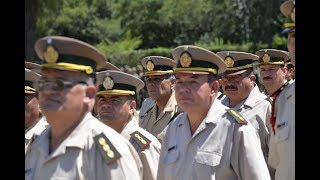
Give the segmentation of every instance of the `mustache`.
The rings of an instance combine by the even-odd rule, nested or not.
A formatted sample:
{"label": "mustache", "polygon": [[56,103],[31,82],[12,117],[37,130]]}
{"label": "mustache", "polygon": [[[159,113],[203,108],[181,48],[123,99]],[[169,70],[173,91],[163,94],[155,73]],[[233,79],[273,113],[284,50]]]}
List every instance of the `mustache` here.
{"label": "mustache", "polygon": [[268,76],[264,77],[263,76],[263,80],[268,79],[272,79],[272,77]]}
{"label": "mustache", "polygon": [[225,88],[225,90],[237,90],[239,89],[235,86],[231,85],[227,85]]}

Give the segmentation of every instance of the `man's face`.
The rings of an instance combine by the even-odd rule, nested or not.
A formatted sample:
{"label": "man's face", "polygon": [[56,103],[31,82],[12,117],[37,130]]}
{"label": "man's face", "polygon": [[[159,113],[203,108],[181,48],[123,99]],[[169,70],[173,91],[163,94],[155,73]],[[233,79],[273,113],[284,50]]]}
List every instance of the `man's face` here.
{"label": "man's face", "polygon": [[285,77],[287,73],[286,68],[279,65],[263,64],[259,66],[260,72],[260,78],[261,82],[266,88],[271,87],[277,87],[282,85],[285,81]]}
{"label": "man's face", "polygon": [[36,93],[25,93],[25,128],[27,128],[29,127],[35,122],[39,119],[41,111],[40,112],[39,104]]}
{"label": "man's face", "polygon": [[83,74],[79,72],[75,72],[59,70],[55,69],[43,69],[42,72],[42,76],[39,81],[38,85],[37,90],[39,94],[39,103],[41,108],[44,115],[49,112],[62,112],[75,113],[79,113],[79,110],[82,110],[84,105],[84,98],[86,97],[86,93],[85,79]]}
{"label": "man's face", "polygon": [[[180,72],[182,73],[176,73],[175,97],[179,106],[183,111],[190,112],[195,112],[201,108],[201,112],[204,109],[209,109],[214,95],[212,83],[208,83],[208,75],[206,74],[198,74],[184,73]],[[219,88],[219,86],[216,87]]]}
{"label": "man's face", "polygon": [[98,115],[99,119],[104,123],[108,125],[109,124],[113,123],[122,124],[126,124],[131,118],[133,114],[133,111],[136,107],[132,104],[133,102],[128,95],[112,95],[102,94],[96,96],[95,106],[95,110]]}
{"label": "man's face", "polygon": [[243,72],[245,73],[234,75],[227,75],[221,78],[222,80],[222,88],[225,95],[233,101],[238,102],[242,101],[243,100],[248,97],[250,93],[254,86],[255,80],[255,79],[254,75],[251,75],[247,72]]}
{"label": "man's face", "polygon": [[171,96],[173,84],[172,83],[173,80],[169,80],[168,77],[170,76],[166,75],[153,75],[151,76],[146,76],[146,85],[148,93],[149,96],[155,101],[163,99],[165,97],[169,97]]}
{"label": "man's face", "polygon": [[291,32],[289,32],[288,35],[288,45],[287,43],[288,50],[290,54],[291,62],[294,66],[295,64],[295,31]]}

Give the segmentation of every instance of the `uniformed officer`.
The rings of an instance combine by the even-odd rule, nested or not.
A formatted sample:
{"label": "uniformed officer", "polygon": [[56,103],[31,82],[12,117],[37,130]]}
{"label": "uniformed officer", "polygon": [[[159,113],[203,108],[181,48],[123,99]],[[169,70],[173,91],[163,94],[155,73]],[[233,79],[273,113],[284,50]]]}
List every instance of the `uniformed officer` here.
{"label": "uniformed officer", "polygon": [[273,92],[274,93],[280,88],[288,85],[288,84],[285,77],[287,73],[287,69],[285,66],[285,62],[289,60],[290,59],[289,55],[290,54],[286,51],[275,49],[262,49],[258,51],[255,54],[259,56],[259,64],[258,64],[260,72],[260,80],[265,89],[265,94],[269,96],[273,96]]}
{"label": "uniformed officer", "polygon": [[[239,112],[246,120],[250,121],[255,128],[259,135],[260,139],[261,147],[266,161],[266,163],[268,159],[269,147],[269,140],[271,128],[270,127],[269,121],[271,113],[271,105],[267,98],[265,94],[261,93],[258,86],[255,82],[256,82],[256,77],[253,72],[253,68],[252,63],[260,58],[256,55],[246,52],[232,51],[221,51],[216,54],[223,59],[227,66],[226,72],[222,76],[221,81],[224,97],[221,101],[222,104]],[[274,170],[269,168],[272,177],[274,173]]]}
{"label": "uniformed officer", "polygon": [[266,163],[264,159],[259,140],[255,129],[250,122],[245,120],[237,111],[228,108],[215,99],[219,88],[219,84],[217,74],[224,73],[227,67],[223,60],[216,54],[206,49],[200,47],[189,45],[183,45],[172,50],[173,58],[177,63],[176,67],[173,69],[176,77],[175,94],[178,105],[184,112],[176,117],[167,128],[162,144],[158,174],[158,180],[164,180],[181,179],[185,180],[208,179],[218,179],[222,180],[227,179],[244,179],[249,180],[270,179],[270,177]]}
{"label": "uniformed officer", "polygon": [[60,36],[47,36],[37,40],[35,46],[35,50],[39,58],[44,61],[41,65],[41,73],[42,77],[36,82],[35,87],[39,94],[39,102],[42,112],[50,126],[39,135],[27,150],[25,157],[25,179],[59,179],[141,179],[140,169],[142,171],[142,165],[138,155],[131,144],[124,138],[111,128],[102,123],[91,114],[94,103],[96,92],[93,76],[97,67],[105,62],[106,57],[94,47],[86,43],[76,39]]}
{"label": "uniformed officer", "polygon": [[[282,90],[278,96],[276,101],[274,105],[275,110],[273,119],[272,120],[274,123],[274,130],[271,134],[270,144],[269,159],[268,163],[273,167],[276,168],[275,180],[295,180],[295,81],[294,81]],[[291,20],[291,27],[287,27],[286,32],[284,33],[288,33],[288,50],[290,54],[290,59],[292,64],[295,65],[295,0],[288,0],[280,5],[280,11]]]}
{"label": "uniformed officer", "polygon": [[119,71],[111,71],[104,71],[97,73],[97,87],[98,89],[96,99],[96,110],[99,116],[99,120],[115,130],[131,142],[140,156],[143,166],[143,179],[146,180],[156,179],[161,145],[157,138],[150,133],[138,126],[136,111],[136,94],[144,87],[144,82],[133,75]]}
{"label": "uniformed officer", "polygon": [[33,72],[29,69],[25,68],[25,151],[26,151],[28,147],[33,140],[37,136],[48,126],[48,124],[45,119],[42,115],[41,113],[41,109],[39,108],[38,95],[36,89],[35,90],[33,86],[33,82],[37,81],[41,76],[40,74]]}
{"label": "uniformed officer", "polygon": [[[99,69],[99,70],[96,71],[96,73],[101,71],[110,70],[120,71],[120,69],[118,67],[111,63],[107,61],[106,60],[103,67],[102,65]],[[97,110],[96,105],[97,105],[96,102],[92,111],[92,113],[95,117],[99,118],[97,117],[98,115],[95,111],[96,108]]]}
{"label": "uniformed officer", "polygon": [[164,133],[163,131],[172,118],[176,114],[180,113],[181,111],[178,106],[175,97],[175,93],[173,88],[175,84],[175,79],[172,74],[173,70],[172,69],[176,64],[174,60],[166,57],[158,56],[147,56],[141,60],[141,63],[145,69],[144,75],[146,79],[146,85],[149,97],[145,99],[140,110],[139,115],[140,118],[139,121],[140,126],[145,129],[158,138],[161,143]]}

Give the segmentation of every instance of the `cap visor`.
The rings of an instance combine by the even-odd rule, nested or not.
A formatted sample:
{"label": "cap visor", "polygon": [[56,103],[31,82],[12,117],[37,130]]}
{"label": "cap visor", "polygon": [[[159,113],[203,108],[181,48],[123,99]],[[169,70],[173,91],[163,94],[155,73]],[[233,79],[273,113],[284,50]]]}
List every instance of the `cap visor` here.
{"label": "cap visor", "polygon": [[174,74],[181,73],[195,74],[210,74],[210,72],[200,71],[178,71],[174,72]]}
{"label": "cap visor", "polygon": [[225,76],[228,75],[236,75],[241,74],[247,71],[249,69],[243,69],[245,70],[235,71],[227,71],[219,75],[219,77]]}
{"label": "cap visor", "polygon": [[165,73],[158,72],[154,73],[144,74],[144,76],[154,76],[161,75],[172,74],[170,73]]}
{"label": "cap visor", "polygon": [[25,94],[35,94],[37,92],[25,90]]}

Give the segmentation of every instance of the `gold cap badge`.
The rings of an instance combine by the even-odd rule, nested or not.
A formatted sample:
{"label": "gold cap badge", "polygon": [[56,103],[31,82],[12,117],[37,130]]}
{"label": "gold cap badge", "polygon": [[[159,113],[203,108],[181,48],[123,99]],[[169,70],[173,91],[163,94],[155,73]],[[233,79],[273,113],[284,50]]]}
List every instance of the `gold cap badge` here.
{"label": "gold cap badge", "polygon": [[107,76],[104,78],[103,85],[106,90],[111,89],[113,88],[114,84],[114,83],[111,77],[109,76]]}
{"label": "gold cap badge", "polygon": [[191,63],[192,60],[190,55],[187,53],[183,53],[180,57],[180,63],[182,67],[189,67]]}
{"label": "gold cap badge", "polygon": [[148,60],[146,64],[147,71],[153,71],[154,69],[154,63],[150,60]]}
{"label": "gold cap badge", "polygon": [[234,59],[230,56],[227,56],[224,61],[228,68],[229,67],[233,67],[234,63]]}
{"label": "gold cap badge", "polygon": [[265,62],[265,63],[270,61],[270,56],[266,53],[265,53],[262,58],[263,62]]}
{"label": "gold cap badge", "polygon": [[49,63],[55,63],[57,60],[59,55],[58,53],[52,45],[48,45],[44,54],[44,59]]}

